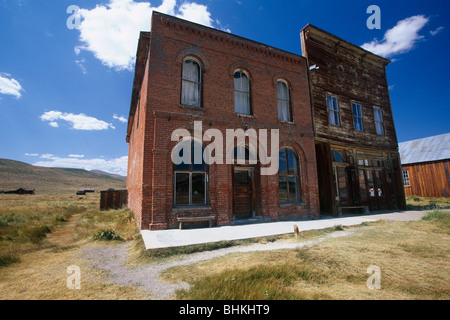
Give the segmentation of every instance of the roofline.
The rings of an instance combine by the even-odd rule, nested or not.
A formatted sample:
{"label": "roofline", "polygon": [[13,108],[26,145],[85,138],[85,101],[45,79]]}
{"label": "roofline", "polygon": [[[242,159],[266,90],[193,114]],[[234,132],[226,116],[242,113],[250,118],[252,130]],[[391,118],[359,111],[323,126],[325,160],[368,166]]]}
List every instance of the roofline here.
{"label": "roofline", "polygon": [[152,18],[158,15],[165,19],[170,23],[172,23],[192,28],[200,31],[205,30],[210,33],[214,34],[225,39],[229,39],[232,38],[246,43],[251,45],[256,48],[260,49],[264,49],[270,52],[277,53],[284,56],[298,60],[306,61],[306,58],[299,54],[294,53],[281,49],[253,40],[227,32],[207,26],[206,26],[193,22],[163,13],[157,11],[153,11]]}
{"label": "roofline", "polygon": [[333,34],[318,27],[309,23],[304,27],[302,28],[300,32],[302,32],[306,31],[310,29],[315,29],[320,32],[325,34],[338,40],[339,41],[344,43],[356,50],[360,51],[366,55],[368,55],[376,59],[376,60],[380,60],[385,63],[385,65],[391,64],[391,60],[388,59],[373,53],[361,47]]}

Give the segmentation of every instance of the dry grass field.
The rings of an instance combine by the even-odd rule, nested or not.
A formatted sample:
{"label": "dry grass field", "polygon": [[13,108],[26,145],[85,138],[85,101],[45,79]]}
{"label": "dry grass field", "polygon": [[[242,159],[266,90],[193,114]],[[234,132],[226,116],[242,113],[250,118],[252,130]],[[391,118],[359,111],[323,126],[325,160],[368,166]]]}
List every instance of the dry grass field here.
{"label": "dry grass field", "polygon": [[[448,300],[450,296],[450,270],[449,266],[450,240],[450,217],[447,211],[432,211],[422,220],[408,223],[381,221],[343,229],[349,234],[338,238],[329,237],[309,247],[261,252],[235,253],[189,265],[173,267],[164,271],[159,280],[170,283],[186,282],[190,284],[190,290],[178,290],[172,299],[391,299],[439,299]],[[114,282],[108,272],[97,268],[86,259],[84,252],[93,248],[116,248],[128,244],[127,270],[145,266],[151,268],[155,263],[178,260],[199,252],[227,247],[282,241],[296,242],[313,241],[336,232],[334,228],[301,233],[298,239],[292,235],[153,251],[145,251],[132,214],[128,209],[99,212],[99,193],[79,197],[72,194],[62,195],[38,195],[32,196],[0,195],[0,300],[17,299],[47,300],[64,299],[158,299],[149,292],[134,285],[121,285]],[[69,290],[67,286],[67,268],[72,265],[80,266],[82,281],[80,290]],[[381,271],[381,290],[369,290],[365,284],[369,276],[366,272],[370,265],[379,266]]]}

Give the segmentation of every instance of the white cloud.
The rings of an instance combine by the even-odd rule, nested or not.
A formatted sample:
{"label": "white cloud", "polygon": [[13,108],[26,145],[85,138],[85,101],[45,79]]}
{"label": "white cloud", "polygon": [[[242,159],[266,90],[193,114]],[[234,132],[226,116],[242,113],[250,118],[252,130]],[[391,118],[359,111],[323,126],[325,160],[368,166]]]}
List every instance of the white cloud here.
{"label": "white cloud", "polygon": [[123,123],[127,123],[128,121],[125,117],[116,115],[115,113],[113,116],[113,118]]}
{"label": "white cloud", "polygon": [[383,39],[380,41],[375,39],[369,43],[364,43],[361,47],[376,54],[384,57],[388,57],[407,52],[414,48],[417,41],[423,38],[423,36],[419,35],[419,31],[425,26],[429,19],[422,15],[417,15],[405,19],[398,22],[396,26],[386,32]]}
{"label": "white cloud", "polygon": [[128,157],[126,156],[121,157],[112,159],[102,159],[100,158],[86,159],[79,157],[71,157],[69,154],[69,157],[58,157],[51,154],[47,154],[40,157],[47,160],[34,163],[35,166],[48,167],[72,168],[76,168],[88,170],[94,170],[96,169],[115,174],[119,174],[125,176],[127,175],[127,171]]}
{"label": "white cloud", "polygon": [[18,100],[21,96],[21,92],[24,90],[23,89],[21,85],[18,81],[11,77],[11,75],[6,73],[0,73],[0,94],[10,95],[15,96]]}
{"label": "white cloud", "polygon": [[39,156],[39,154],[31,153],[25,153],[25,156],[35,157]]}
{"label": "white cloud", "polygon": [[445,29],[443,28],[445,27],[441,26],[439,27],[435,30],[430,31],[430,34],[433,36],[435,36],[440,33]]}
{"label": "white cloud", "polygon": [[63,121],[68,122],[72,129],[89,131],[94,130],[106,130],[110,128],[115,129],[115,128],[112,124],[86,115],[82,113],[81,114],[65,113],[58,111],[47,111],[39,118],[43,121],[48,121],[50,126],[58,128],[60,124],[56,121]]}
{"label": "white cloud", "polygon": [[84,158],[84,155],[71,154],[67,156],[71,157],[69,158]]}
{"label": "white cloud", "polygon": [[[119,70],[132,70],[134,66],[137,46],[140,31],[149,31],[151,26],[151,18],[153,10],[172,15],[194,22],[208,26],[213,28],[213,20],[207,6],[187,1],[177,6],[177,0],[163,0],[159,7],[152,7],[150,2],[138,2],[131,0],[111,0],[107,5],[98,5],[91,10],[85,9],[80,9],[81,23],[78,29],[80,33],[79,39],[81,44],[75,47],[75,52],[78,56],[83,50],[92,52],[105,66]],[[218,28],[222,28],[219,24]]]}

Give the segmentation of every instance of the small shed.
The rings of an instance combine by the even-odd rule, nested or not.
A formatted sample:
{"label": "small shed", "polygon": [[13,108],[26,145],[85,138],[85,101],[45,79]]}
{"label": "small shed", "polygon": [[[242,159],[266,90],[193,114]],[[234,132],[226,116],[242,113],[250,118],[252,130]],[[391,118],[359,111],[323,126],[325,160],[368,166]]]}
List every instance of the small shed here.
{"label": "small shed", "polygon": [[127,190],[119,190],[109,189],[105,191],[101,191],[100,208],[102,211],[114,209],[115,210],[120,209],[127,205],[128,201],[128,194]]}
{"label": "small shed", "polygon": [[450,133],[440,135],[404,142],[399,144],[399,149],[401,156],[403,180],[406,196],[439,197],[449,197],[450,189]]}
{"label": "small shed", "polygon": [[7,191],[4,191],[5,194],[10,194],[27,195],[34,195],[35,193],[35,189],[31,189],[19,188],[19,189]]}

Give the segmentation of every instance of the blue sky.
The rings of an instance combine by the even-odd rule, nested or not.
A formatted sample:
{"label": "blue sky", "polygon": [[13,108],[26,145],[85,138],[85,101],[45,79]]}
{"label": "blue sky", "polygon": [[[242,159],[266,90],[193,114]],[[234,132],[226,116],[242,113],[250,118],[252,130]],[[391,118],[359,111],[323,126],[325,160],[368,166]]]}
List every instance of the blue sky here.
{"label": "blue sky", "polygon": [[[134,59],[139,30],[149,31],[152,10],[171,14],[301,55],[299,32],[308,22],[358,45],[362,45],[392,60],[387,72],[395,123],[399,142],[450,132],[449,120],[450,64],[448,57],[450,50],[450,2],[445,0],[413,1],[371,1],[299,0],[295,1],[233,0],[154,0],[147,1],[119,0],[38,0],[0,0],[0,158],[7,158],[44,166],[78,167],[89,169],[99,169],[114,173],[126,174],[128,146],[125,140],[134,68]],[[381,30],[367,29],[366,22],[370,15],[365,12],[369,5],[377,5],[381,10]],[[69,29],[66,24],[71,15],[66,12],[70,4],[80,7],[81,24],[78,29]]]}

